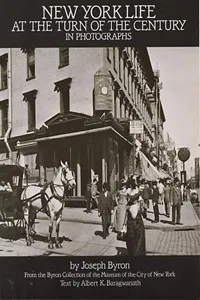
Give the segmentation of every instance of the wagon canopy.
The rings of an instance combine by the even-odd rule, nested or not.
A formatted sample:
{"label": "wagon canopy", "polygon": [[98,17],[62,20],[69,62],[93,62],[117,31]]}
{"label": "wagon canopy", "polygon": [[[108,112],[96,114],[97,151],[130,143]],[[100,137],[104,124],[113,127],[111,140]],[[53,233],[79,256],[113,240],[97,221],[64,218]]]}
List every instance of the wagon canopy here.
{"label": "wagon canopy", "polygon": [[[10,182],[11,185],[22,185],[22,180],[24,171],[24,167],[23,167],[19,165],[10,165],[0,164],[0,180],[4,179],[6,181]],[[17,182],[15,182],[14,178],[18,178]]]}

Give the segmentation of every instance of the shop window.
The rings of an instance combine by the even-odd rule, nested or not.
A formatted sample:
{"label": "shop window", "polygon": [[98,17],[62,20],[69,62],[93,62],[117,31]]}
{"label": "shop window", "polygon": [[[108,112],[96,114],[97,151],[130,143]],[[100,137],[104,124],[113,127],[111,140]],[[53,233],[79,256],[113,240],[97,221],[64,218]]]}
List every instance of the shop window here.
{"label": "shop window", "polygon": [[28,118],[28,131],[31,131],[35,129],[36,127],[36,100],[37,90],[32,90],[32,91],[24,93],[23,95],[24,97],[23,101],[27,102]]}
{"label": "shop window", "polygon": [[8,87],[7,76],[7,66],[8,58],[8,54],[3,54],[5,55],[0,56],[0,63],[1,79],[1,89],[6,89]]}
{"label": "shop window", "polygon": [[65,66],[69,65],[69,48],[59,48],[59,66],[60,68]]}

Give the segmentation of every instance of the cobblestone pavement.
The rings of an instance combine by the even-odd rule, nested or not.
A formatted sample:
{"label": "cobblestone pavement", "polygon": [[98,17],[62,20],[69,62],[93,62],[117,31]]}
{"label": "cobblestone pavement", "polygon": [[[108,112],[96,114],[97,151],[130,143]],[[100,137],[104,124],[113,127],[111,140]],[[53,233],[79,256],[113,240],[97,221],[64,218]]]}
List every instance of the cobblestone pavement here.
{"label": "cobblestone pavement", "polygon": [[158,238],[154,251],[154,255],[200,255],[200,230],[175,230],[173,231],[162,231]]}

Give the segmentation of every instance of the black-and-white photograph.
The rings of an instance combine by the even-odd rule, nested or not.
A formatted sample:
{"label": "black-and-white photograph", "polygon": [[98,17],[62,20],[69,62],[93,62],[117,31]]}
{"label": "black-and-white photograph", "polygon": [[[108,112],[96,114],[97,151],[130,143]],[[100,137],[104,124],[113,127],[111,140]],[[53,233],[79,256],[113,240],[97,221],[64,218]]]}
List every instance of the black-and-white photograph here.
{"label": "black-and-white photograph", "polygon": [[198,47],[139,47],[71,48],[0,48],[0,242],[0,256],[122,256],[199,255],[200,251],[199,166],[199,56]]}

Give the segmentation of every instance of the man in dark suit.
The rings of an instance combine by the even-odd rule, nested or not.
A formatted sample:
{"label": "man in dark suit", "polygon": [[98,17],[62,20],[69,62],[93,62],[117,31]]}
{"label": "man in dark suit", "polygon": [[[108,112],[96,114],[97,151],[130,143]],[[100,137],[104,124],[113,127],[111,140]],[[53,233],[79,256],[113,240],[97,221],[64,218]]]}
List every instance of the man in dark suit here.
{"label": "man in dark suit", "polygon": [[[174,179],[174,184],[171,186],[170,191],[170,201],[172,204],[172,221],[173,225],[177,224],[182,225],[182,223],[180,223],[181,214],[182,196],[179,179],[177,178]],[[175,222],[176,219],[176,224]]]}
{"label": "man in dark suit", "polygon": [[150,187],[147,181],[145,180],[142,181],[143,186],[141,190],[141,197],[143,198],[144,202],[145,206],[144,204],[143,217],[146,218],[147,218],[147,208],[149,208],[149,199],[151,198],[151,194],[152,192]]}
{"label": "man in dark suit", "polygon": [[109,191],[109,187],[108,183],[105,182],[103,185],[103,192],[100,194],[99,199],[98,211],[99,217],[103,218],[102,219],[103,237],[103,239],[107,239],[106,238],[109,234],[109,229],[111,222],[111,216],[113,212],[114,207],[114,203],[111,192]]}
{"label": "man in dark suit", "polygon": [[89,183],[88,182],[85,193],[86,203],[86,212],[88,213],[92,213],[91,208],[92,193],[91,192],[91,184]]}
{"label": "man in dark suit", "polygon": [[156,181],[155,181],[151,184],[153,185],[152,190],[152,197],[151,195],[152,199],[153,206],[154,216],[154,223],[158,223],[159,221],[159,209],[158,205],[159,201],[159,192]]}

